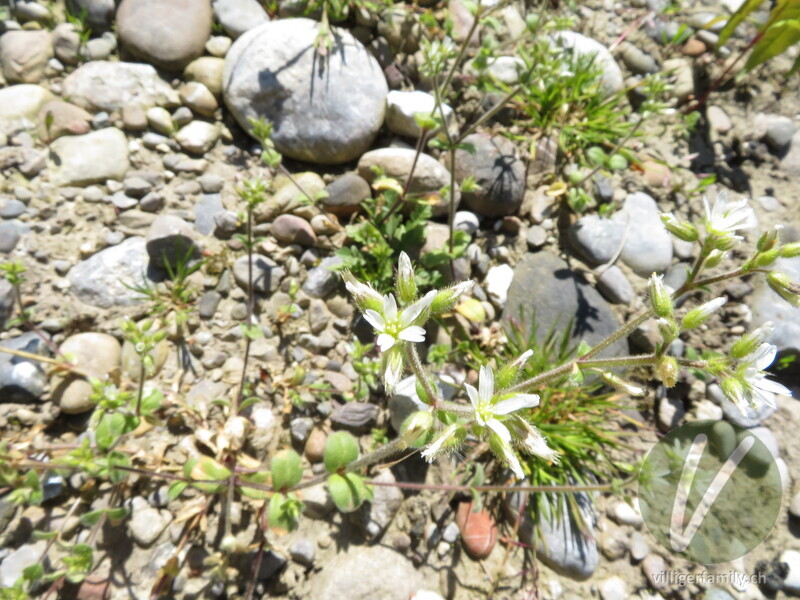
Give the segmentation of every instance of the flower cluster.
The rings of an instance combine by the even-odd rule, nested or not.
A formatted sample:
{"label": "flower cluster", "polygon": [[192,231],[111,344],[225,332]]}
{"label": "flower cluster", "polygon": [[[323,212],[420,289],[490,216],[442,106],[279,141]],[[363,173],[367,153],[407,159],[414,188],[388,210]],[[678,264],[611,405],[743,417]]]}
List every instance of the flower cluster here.
{"label": "flower cluster", "polygon": [[757,408],[763,404],[774,407],[773,393],[791,396],[791,391],[781,384],[766,377],[765,371],[773,362],[777,354],[777,347],[766,342],[774,330],[773,323],[767,322],[756,330],[736,341],[731,349],[731,356],[736,362],[728,371],[728,376],[722,381],[721,386],[727,397],[745,414],[748,407]]}

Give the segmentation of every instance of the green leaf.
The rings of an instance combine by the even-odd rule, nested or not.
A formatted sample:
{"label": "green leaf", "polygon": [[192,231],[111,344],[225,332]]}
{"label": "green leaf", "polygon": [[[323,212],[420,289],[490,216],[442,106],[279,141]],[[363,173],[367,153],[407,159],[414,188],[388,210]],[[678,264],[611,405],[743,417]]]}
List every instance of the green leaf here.
{"label": "green leaf", "polygon": [[282,490],[296,485],[302,478],[303,471],[301,458],[298,453],[293,450],[289,449],[278,452],[273,458],[271,466],[273,488],[277,490]]}
{"label": "green leaf", "polygon": [[44,567],[41,562],[37,562],[23,569],[23,578],[27,581],[31,582],[35,582],[42,578],[44,574]]}
{"label": "green leaf", "polygon": [[269,493],[263,490],[245,485],[245,483],[249,483],[261,485],[267,484],[270,478],[270,471],[262,471],[246,475],[240,477],[241,482],[240,487],[240,492],[245,496],[252,499],[259,500],[266,499],[269,495]]}
{"label": "green leaf", "polygon": [[220,491],[226,486],[222,483],[197,483],[197,481],[221,481],[226,480],[231,476],[231,471],[210,457],[203,456],[189,460],[184,466],[184,473],[196,482],[192,484],[202,491],[213,493]]}
{"label": "green leaf", "polygon": [[183,481],[175,481],[168,487],[168,499],[170,502],[173,501],[179,497],[189,484]]}
{"label": "green leaf", "polygon": [[[755,46],[744,68],[749,71],[760,64],[782,53],[787,49],[800,41],[800,5],[793,4],[788,10],[784,10],[782,14],[791,13],[794,18],[783,19],[768,25],[763,36]],[[778,7],[772,12],[778,12]]]}
{"label": "green leaf", "polygon": [[334,502],[340,512],[347,513],[352,512],[358,509],[364,501],[371,499],[372,495],[371,491],[366,486],[362,477],[354,473],[349,473],[343,476],[336,474],[331,475],[328,479],[329,491]]}
{"label": "green leaf", "polygon": [[141,414],[145,416],[151,416],[154,412],[160,408],[163,402],[163,394],[160,389],[156,388],[151,391],[148,395],[142,398],[141,409]]}
{"label": "green leaf", "polygon": [[746,19],[748,15],[757,9],[763,2],[763,0],[746,0],[731,17],[721,31],[719,35],[719,39],[717,44],[717,48],[720,48],[730,37],[740,23]]}
{"label": "green leaf", "polygon": [[303,505],[294,495],[274,494],[270,500],[268,508],[268,516],[270,527],[276,529],[284,531],[291,531],[296,529],[299,517],[302,511]]}
{"label": "green leaf", "polygon": [[46,531],[34,530],[32,533],[34,540],[47,540],[52,539],[58,536],[59,532],[57,531]]}
{"label": "green leaf", "polygon": [[112,523],[118,523],[128,517],[130,510],[126,507],[117,507],[115,508],[107,509],[108,520]]}
{"label": "green leaf", "polygon": [[329,436],[326,445],[324,460],[326,468],[329,473],[335,473],[349,464],[358,458],[359,450],[357,441],[352,435],[343,431],[333,433]]}
{"label": "green leaf", "polygon": [[93,526],[97,524],[102,518],[105,513],[106,513],[106,509],[100,509],[86,513],[80,517],[80,521],[82,525],[89,526]]}

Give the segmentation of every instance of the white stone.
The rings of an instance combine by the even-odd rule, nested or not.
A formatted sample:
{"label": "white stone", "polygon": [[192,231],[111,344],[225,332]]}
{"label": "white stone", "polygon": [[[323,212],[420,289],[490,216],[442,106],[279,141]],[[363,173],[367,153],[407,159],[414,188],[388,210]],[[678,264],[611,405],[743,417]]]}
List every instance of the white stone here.
{"label": "white stone", "polygon": [[785,550],[780,556],[779,561],[785,563],[788,567],[788,572],[783,582],[783,586],[785,590],[791,593],[800,593],[800,552],[793,550]]}
{"label": "white stone", "polygon": [[45,88],[35,84],[20,84],[0,89],[0,132],[8,134],[16,130],[36,127],[39,110],[48,102],[55,98],[51,92]]}
{"label": "white stone", "polygon": [[188,152],[199,154],[203,154],[211,149],[219,138],[219,131],[216,125],[202,121],[193,121],[180,129],[175,136],[176,141],[180,144],[182,148]]}
{"label": "white stone", "polygon": [[[408,137],[417,138],[422,131],[415,119],[415,115],[419,112],[429,117],[436,108],[436,101],[434,95],[421,91],[391,91],[387,96],[387,104],[386,125],[391,132]],[[454,112],[450,106],[443,104],[442,108],[449,130],[454,120]],[[436,116],[440,116],[439,111],[436,109]]]}
{"label": "white stone", "polygon": [[146,109],[153,106],[177,106],[181,103],[178,94],[167,82],[161,79],[155,69],[150,65],[137,63],[102,61],[92,61],[81,66],[65,78],[63,86],[64,97],[69,97],[70,101],[90,111],[121,111],[125,105],[136,105]]}
{"label": "white stone", "polygon": [[332,28],[334,46],[323,60],[314,48],[319,34],[319,24],[309,19],[295,18],[266,23],[248,31],[237,40],[226,55],[223,76],[224,101],[240,125],[249,133],[252,129],[248,119],[263,117],[273,122],[273,140],[278,150],[290,157],[319,164],[337,164],[356,159],[371,146],[384,120],[388,86],[379,63],[348,31]]}
{"label": "white stone", "polygon": [[605,580],[600,585],[600,597],[604,600],[624,600],[628,598],[627,586],[624,580],[617,576],[612,576]]}
{"label": "white stone", "polygon": [[494,266],[489,269],[484,282],[486,291],[493,303],[500,308],[504,306],[507,300],[508,291],[513,279],[513,268],[506,264]]}
{"label": "white stone", "polygon": [[127,141],[124,133],[116,128],[110,127],[79,136],[63,136],[54,141],[50,147],[50,180],[57,185],[85,185],[113,180],[121,180],[129,166]]}
{"label": "white stone", "polygon": [[560,31],[554,37],[555,44],[571,51],[578,56],[595,56],[596,64],[602,69],[602,87],[606,94],[610,96],[622,90],[624,86],[622,71],[609,51],[602,43],[579,33],[568,31]]}
{"label": "white stone", "polygon": [[638,527],[643,523],[642,516],[638,509],[623,501],[613,503],[608,511],[609,516],[620,525],[628,525]]}

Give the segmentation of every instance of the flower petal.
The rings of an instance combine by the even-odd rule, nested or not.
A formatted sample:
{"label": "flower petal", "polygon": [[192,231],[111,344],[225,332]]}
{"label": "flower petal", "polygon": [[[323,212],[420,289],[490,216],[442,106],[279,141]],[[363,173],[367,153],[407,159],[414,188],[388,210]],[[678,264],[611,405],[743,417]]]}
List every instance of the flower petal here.
{"label": "flower petal", "polygon": [[464,384],[467,392],[467,394],[474,409],[477,410],[480,403],[480,399],[478,391],[475,387],[469,384]]}
{"label": "flower petal", "polygon": [[526,408],[533,408],[539,405],[539,396],[535,394],[518,394],[499,402],[492,407],[492,412],[497,415],[505,415]]}
{"label": "flower petal", "polygon": [[511,440],[511,436],[509,431],[504,424],[499,421],[495,419],[490,419],[486,421],[486,426],[490,428],[504,443],[508,444]]}
{"label": "flower petal", "polygon": [[395,299],[392,294],[388,294],[384,296],[384,317],[387,322],[391,322],[396,320],[397,316],[397,304]]}
{"label": "flower petal", "polygon": [[491,367],[488,365],[482,365],[480,370],[479,379],[479,396],[482,403],[488,404],[494,394],[494,374]]}
{"label": "flower petal", "polygon": [[792,392],[785,386],[775,381],[762,376],[752,383],[756,388],[775,394],[791,396]]}
{"label": "flower petal", "polygon": [[777,354],[777,347],[768,343],[762,343],[753,354],[752,362],[760,372],[762,371],[772,364]]}
{"label": "flower petal", "polygon": [[373,328],[379,332],[383,332],[386,327],[386,322],[381,314],[371,309],[367,309],[363,314],[365,319],[373,326]]}
{"label": "flower petal", "polygon": [[445,442],[455,433],[458,424],[452,424],[447,428],[429,444],[427,448],[421,452],[421,456],[427,460],[430,463],[433,459],[441,450]]}
{"label": "flower petal", "polygon": [[400,339],[411,342],[423,342],[425,339],[425,328],[418,326],[409,326],[402,330],[398,335]]}
{"label": "flower petal", "polygon": [[385,352],[394,346],[396,339],[392,336],[388,334],[382,333],[377,337],[377,343],[381,351]]}
{"label": "flower petal", "polygon": [[524,479],[524,473],[518,457],[512,448],[508,444],[504,444],[500,447],[505,461],[514,473],[517,479]]}
{"label": "flower petal", "polygon": [[429,291],[424,297],[405,309],[400,316],[400,321],[401,327],[405,327],[413,323],[418,318],[421,313],[429,307],[436,295],[436,291]]}

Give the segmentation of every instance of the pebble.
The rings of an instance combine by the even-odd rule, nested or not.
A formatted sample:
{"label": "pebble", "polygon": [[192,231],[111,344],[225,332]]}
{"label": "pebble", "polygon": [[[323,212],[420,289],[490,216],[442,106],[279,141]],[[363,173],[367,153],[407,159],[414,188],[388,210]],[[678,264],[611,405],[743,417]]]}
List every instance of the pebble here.
{"label": "pebble", "polygon": [[[285,270],[272,260],[266,257],[260,256],[255,256],[252,261],[253,267],[253,283],[255,291],[262,294],[277,291],[280,281],[285,276]],[[238,285],[244,289],[247,289],[248,283],[248,256],[242,256],[234,262],[233,271],[234,277]]]}
{"label": "pebble", "polygon": [[[768,321],[774,322],[775,327],[773,332],[767,342],[776,345],[779,351],[795,353],[800,352],[800,308],[791,305],[775,294],[766,284],[763,278],[756,278],[754,286],[754,291],[749,300],[753,316],[750,325],[751,330],[756,328]],[[795,282],[800,281],[800,257],[788,259],[778,259],[771,268],[786,274]]]}
{"label": "pebble", "polygon": [[50,162],[49,169],[51,181],[62,186],[75,185],[79,186],[94,183],[103,183],[108,180],[121,180],[129,167],[127,138],[121,130],[112,126],[83,135],[60,137],[50,145]]}
{"label": "pebble", "polygon": [[667,580],[660,575],[667,569],[664,559],[660,555],[651,553],[641,562],[641,569],[648,581],[651,587],[656,590],[661,590],[665,588]]}
{"label": "pebble", "polygon": [[[318,164],[338,164],[356,159],[370,147],[383,123],[388,87],[377,62],[361,43],[345,30],[337,30],[337,47],[328,54],[324,71],[318,69],[316,63],[317,54],[313,50],[319,31],[317,22],[304,18],[294,18],[272,23],[268,22],[248,31],[235,42],[226,56],[223,87],[226,103],[235,118],[246,131],[251,131],[247,118],[265,117],[274,123],[273,140],[278,150],[289,157]],[[266,72],[276,74],[269,78],[261,76]]]}
{"label": "pebble", "polygon": [[190,109],[195,113],[208,117],[213,116],[218,107],[218,103],[216,99],[209,89],[203,84],[199,82],[191,81],[180,87],[179,92],[181,99],[186,105]]}
{"label": "pebble", "polygon": [[335,292],[341,285],[341,275],[332,268],[342,264],[343,260],[340,256],[332,256],[325,258],[315,267],[310,270],[302,287],[303,292],[311,298],[326,298]]}
{"label": "pebble", "polygon": [[272,223],[271,232],[274,237],[280,241],[287,243],[297,243],[304,246],[313,246],[317,241],[317,237],[309,223],[304,219],[294,215],[285,214],[277,217]]}
{"label": "pebble", "polygon": [[629,305],[633,301],[635,294],[632,286],[625,275],[620,268],[615,265],[611,266],[603,270],[597,280],[597,288],[610,303],[617,304]]}
{"label": "pebble", "polygon": [[293,560],[305,566],[313,566],[316,554],[316,544],[311,540],[307,538],[301,538],[293,542],[289,548],[289,552]]}
{"label": "pebble", "polygon": [[454,216],[454,228],[465,232],[472,236],[479,230],[480,226],[479,218],[474,213],[467,211],[457,211]]}
{"label": "pebble", "polygon": [[43,540],[32,544],[25,544],[7,554],[0,563],[0,586],[6,589],[12,588],[18,579],[22,577],[24,569],[38,562],[41,562],[41,557],[47,546],[47,542]]}
{"label": "pebble", "polygon": [[123,0],[116,11],[116,21],[119,38],[124,47],[133,54],[152,64],[168,71],[178,71],[203,53],[205,44],[211,33],[212,19],[212,10],[208,0],[172,0],[166,3],[159,0]]}
{"label": "pebble", "polygon": [[308,417],[300,417],[293,419],[290,423],[290,431],[293,439],[300,443],[304,443],[307,439],[314,426],[314,420]]}
{"label": "pebble", "polygon": [[159,269],[171,268],[174,272],[181,262],[189,262],[200,258],[200,249],[195,242],[196,235],[194,229],[185,221],[179,217],[172,215],[158,215],[149,227],[146,240],[146,248],[150,260],[150,264]]}
{"label": "pebble", "polygon": [[214,0],[213,5],[214,16],[229,36],[237,38],[249,30],[261,25],[269,20],[268,15],[257,0]]}
{"label": "pebble", "polygon": [[686,414],[686,410],[681,400],[670,396],[666,396],[659,402],[658,415],[658,423],[663,432],[669,431],[678,426]]}
{"label": "pebble", "polygon": [[653,272],[662,273],[668,268],[672,260],[672,240],[660,218],[660,212],[653,198],[641,192],[628,195],[621,209],[612,216],[613,221],[624,228],[629,221],[628,234],[620,256],[621,260],[640,276],[649,277]]}
{"label": "pebble", "polygon": [[[82,302],[102,308],[109,308],[113,306],[128,306],[138,303],[137,295],[123,284],[133,285],[140,283],[147,266],[148,260],[145,237],[130,237],[118,245],[103,250],[72,267],[67,275],[72,291]],[[131,214],[139,211],[130,211],[123,214]]]}
{"label": "pebble", "polygon": [[624,600],[628,598],[627,586],[624,580],[617,576],[611,576],[600,583],[599,589],[601,600]]}
{"label": "pebble", "polygon": [[205,43],[205,48],[208,53],[215,57],[223,58],[231,47],[232,41],[229,37],[223,36],[213,36]]}
{"label": "pebble", "polygon": [[[383,168],[385,176],[397,179],[401,185],[405,184],[416,154],[414,150],[409,148],[393,148],[389,147],[370,151],[361,156],[358,163],[358,174],[370,184],[375,178],[373,167]],[[411,182],[407,189],[411,195],[438,197],[442,188],[450,183],[450,172],[432,156],[423,153],[418,156]],[[442,216],[448,213],[449,207],[449,198],[441,198],[432,207],[433,217]],[[456,192],[455,198],[457,207],[461,197],[460,192]]]}
{"label": "pebble", "polygon": [[341,405],[334,410],[330,417],[333,424],[338,427],[356,433],[367,433],[375,423],[378,415],[378,407],[373,404],[358,402],[350,402]]}
{"label": "pebble", "polygon": [[206,86],[215,97],[220,97],[222,93],[222,78],[225,62],[222,58],[203,56],[191,62],[184,70],[184,78],[188,81],[196,81]]}
{"label": "pebble", "polygon": [[[104,333],[87,332],[73,335],[66,339],[60,346],[62,353],[74,356],[73,363],[80,369],[87,372],[93,376],[102,379],[108,376],[120,367],[121,347],[116,338]],[[64,378],[59,375],[54,375],[51,381],[51,387],[53,399],[65,414],[79,414],[92,409],[94,405],[89,399],[93,389],[89,382],[81,378],[70,377]]]}
{"label": "pebble", "polygon": [[546,229],[540,225],[534,225],[526,230],[526,242],[530,250],[537,250],[544,246],[547,241],[548,233]]}
{"label": "pebble", "polygon": [[798,129],[791,118],[781,115],[758,113],[754,119],[755,136],[758,138],[763,138],[772,149],[779,152],[784,150],[790,145],[793,136]]}
{"label": "pebble", "polygon": [[91,61],[81,66],[65,78],[63,85],[63,97],[69,97],[70,101],[85,109],[93,112],[102,111],[120,111],[127,105],[137,105],[145,109],[155,106],[177,106],[180,102],[177,92],[158,76],[157,71],[150,65],[138,63],[103,61]]}
{"label": "pebble", "polygon": [[626,44],[622,52],[622,59],[628,69],[635,74],[639,75],[643,75],[655,73],[660,70],[658,64],[653,57],[631,44]]}
{"label": "pebble", "polygon": [[466,137],[463,142],[474,146],[474,154],[460,148],[456,153],[456,179],[460,183],[470,176],[474,177],[478,190],[460,193],[464,204],[472,211],[481,216],[497,217],[517,214],[525,195],[526,166],[514,144],[503,136],[476,133]]}
{"label": "pebble", "polygon": [[601,68],[602,74],[602,87],[606,96],[612,95],[622,90],[624,86],[622,71],[609,51],[602,43],[576,32],[568,31],[561,31],[553,36],[553,44],[570,51],[579,56],[595,56],[595,64]]}
{"label": "pebble", "polygon": [[[363,506],[359,513],[362,528],[366,531],[368,538],[374,539],[380,536],[389,526],[402,505],[404,498],[403,492],[399,487],[385,486],[374,486],[373,491],[373,497],[370,503]],[[387,469],[381,471],[374,479],[379,482],[389,484],[397,482],[391,470]]]}
{"label": "pebble", "polygon": [[632,506],[626,502],[616,502],[609,507],[608,512],[609,516],[616,522],[621,525],[628,525],[639,528],[643,522],[640,512]]}
{"label": "pebble", "polygon": [[133,513],[128,523],[128,528],[133,539],[140,547],[147,548],[151,546],[157,540],[172,521],[172,516],[169,511],[162,509],[158,509],[148,506],[137,509],[134,509]]}
{"label": "pebble", "polygon": [[712,129],[721,134],[728,133],[733,127],[731,119],[721,107],[714,105],[709,105],[706,116]]}
{"label": "pebble", "polygon": [[491,267],[485,277],[484,286],[489,297],[495,305],[501,308],[504,307],[508,298],[508,291],[514,277],[514,271],[511,266],[505,264]]}
{"label": "pebble", "polygon": [[624,226],[614,221],[603,218],[598,215],[588,215],[577,220],[568,230],[568,239],[573,248],[591,265],[607,264],[615,255],[621,243],[624,232]]}
{"label": "pebble", "polygon": [[630,550],[631,558],[635,561],[642,561],[650,552],[650,546],[646,537],[642,533],[635,531],[631,533],[630,544]]}
{"label": "pebble", "polygon": [[460,502],[456,510],[456,521],[458,525],[464,547],[470,556],[476,559],[488,558],[496,543],[498,532],[497,525],[491,513],[484,507],[475,511],[472,502]]}
{"label": "pebble", "polygon": [[[423,114],[429,117],[434,110],[437,118],[442,115],[436,107],[436,99],[432,94],[421,91],[390,91],[386,98],[387,105],[386,120],[386,126],[393,133],[399,135],[416,139],[421,135],[422,130],[415,120],[415,114]],[[443,104],[441,108],[449,131],[456,115],[450,106]]]}
{"label": "pebble", "polygon": [[800,552],[793,550],[785,550],[780,554],[779,562],[787,564],[788,571],[783,581],[783,589],[794,594],[800,593]]}
{"label": "pebble", "polygon": [[[47,381],[47,377],[43,368],[38,363],[10,355],[3,354],[0,358],[0,394],[8,402],[23,402],[38,401],[44,392]],[[1,345],[8,348],[26,350],[31,341],[22,336],[4,341]]]}
{"label": "pebble", "polygon": [[[175,135],[175,139],[180,145],[182,149],[188,152],[201,155],[211,150],[219,138],[219,130],[216,125],[202,121],[192,121],[181,128]],[[178,123],[177,110],[173,118]]]}
{"label": "pebble", "polygon": [[40,30],[20,30],[16,31],[8,31],[0,37],[0,63],[3,75],[9,84],[20,83],[36,83],[43,79],[48,61],[53,57],[53,49],[49,32]]}
{"label": "pebble", "polygon": [[339,216],[346,217],[358,211],[362,201],[372,196],[370,186],[364,178],[353,172],[348,172],[327,185],[325,189],[327,196],[321,199],[320,203],[327,211]]}

